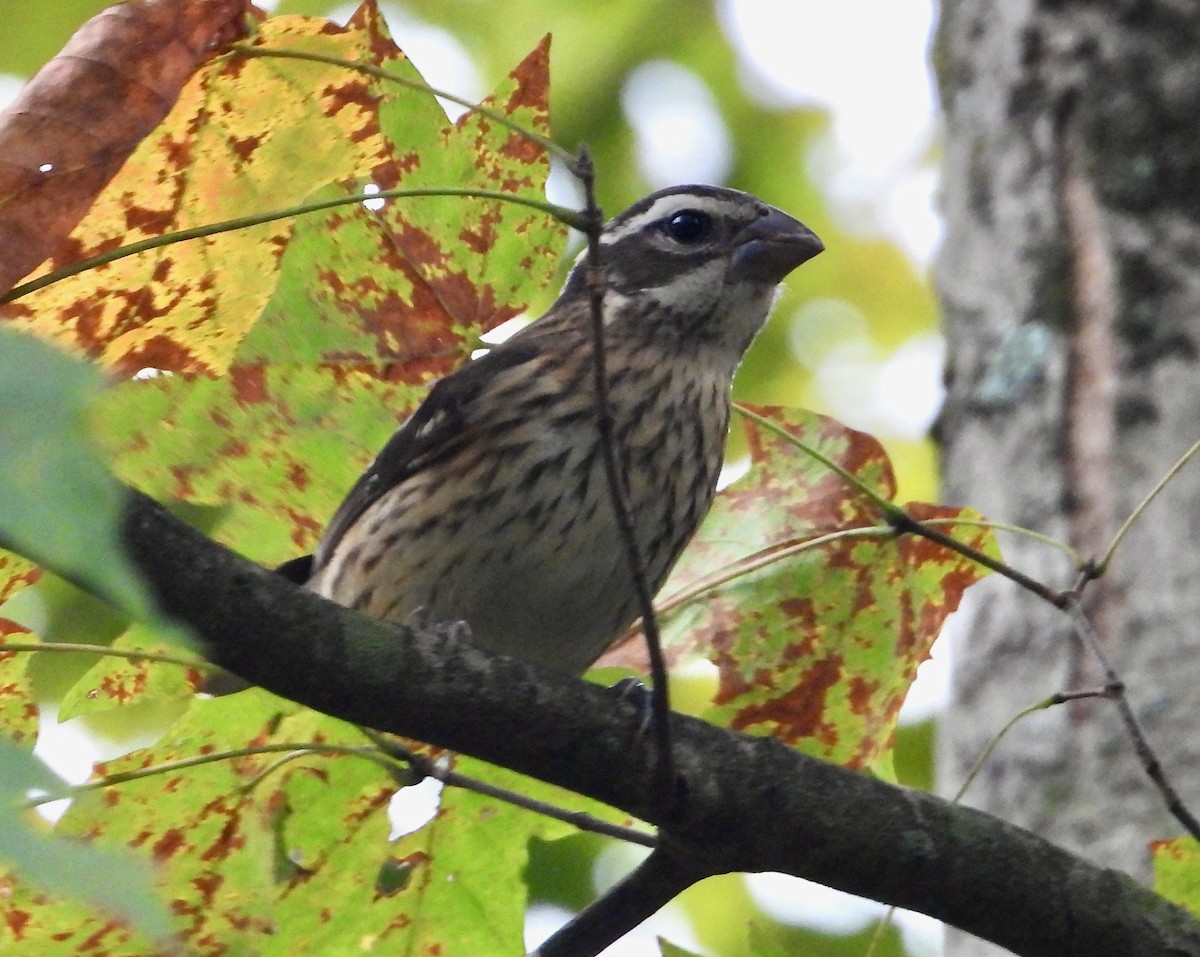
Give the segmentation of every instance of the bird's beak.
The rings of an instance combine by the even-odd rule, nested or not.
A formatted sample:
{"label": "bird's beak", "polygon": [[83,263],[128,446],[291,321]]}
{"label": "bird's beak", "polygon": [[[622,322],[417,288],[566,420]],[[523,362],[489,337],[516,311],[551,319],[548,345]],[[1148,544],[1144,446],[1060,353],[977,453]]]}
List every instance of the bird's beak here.
{"label": "bird's beak", "polygon": [[731,271],[733,278],[776,283],[782,281],[792,270],[815,256],[824,249],[823,243],[807,226],[777,209],[771,207],[768,213],[746,227],[735,237]]}

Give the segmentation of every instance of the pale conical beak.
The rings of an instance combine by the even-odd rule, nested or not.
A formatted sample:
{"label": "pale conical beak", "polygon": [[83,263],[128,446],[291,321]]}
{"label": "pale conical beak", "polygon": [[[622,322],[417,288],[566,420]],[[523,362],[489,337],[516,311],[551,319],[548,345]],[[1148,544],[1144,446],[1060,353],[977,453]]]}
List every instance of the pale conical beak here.
{"label": "pale conical beak", "polygon": [[734,239],[734,251],[731,271],[733,278],[776,283],[781,281],[794,269],[823,251],[824,244],[807,226],[777,209],[771,207],[768,213],[746,227]]}

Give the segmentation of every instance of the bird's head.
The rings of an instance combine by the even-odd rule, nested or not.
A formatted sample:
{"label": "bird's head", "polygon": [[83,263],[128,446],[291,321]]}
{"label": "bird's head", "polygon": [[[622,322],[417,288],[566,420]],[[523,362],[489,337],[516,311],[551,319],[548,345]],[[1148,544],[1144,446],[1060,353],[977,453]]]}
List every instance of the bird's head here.
{"label": "bird's head", "polygon": [[[741,355],[766,318],[776,286],[794,269],[823,250],[823,244],[807,226],[752,195],[727,188],[695,185],[674,187],[651,194],[605,224],[599,238],[608,324],[649,324],[666,334],[682,334],[726,344]],[[587,265],[587,254],[580,257],[566,289],[583,292]]]}

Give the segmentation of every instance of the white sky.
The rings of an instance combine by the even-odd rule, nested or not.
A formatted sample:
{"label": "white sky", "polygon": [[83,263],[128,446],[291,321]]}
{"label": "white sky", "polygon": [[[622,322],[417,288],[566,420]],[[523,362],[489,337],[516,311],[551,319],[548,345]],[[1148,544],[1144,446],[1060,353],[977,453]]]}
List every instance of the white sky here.
{"label": "white sky", "polygon": [[941,230],[932,205],[933,173],[924,160],[935,140],[934,94],[926,53],[933,22],[932,0],[839,0],[835,3],[812,0],[718,0],[721,21],[742,58],[744,83],[764,101],[821,107],[833,118],[833,139],[817,166],[834,199],[847,207],[847,225],[861,230],[872,220],[920,262],[926,262]]}

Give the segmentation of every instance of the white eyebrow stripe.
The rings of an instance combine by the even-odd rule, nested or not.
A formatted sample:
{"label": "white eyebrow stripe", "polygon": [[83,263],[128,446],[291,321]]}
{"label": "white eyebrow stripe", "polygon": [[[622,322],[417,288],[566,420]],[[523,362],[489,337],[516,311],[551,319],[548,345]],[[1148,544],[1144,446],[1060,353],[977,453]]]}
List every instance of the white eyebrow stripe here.
{"label": "white eyebrow stripe", "polygon": [[721,199],[717,197],[683,193],[659,197],[649,208],[640,212],[621,224],[614,226],[610,224],[601,235],[600,240],[603,245],[612,245],[643,229],[648,225],[666,218],[673,213],[686,209],[700,209],[716,217],[729,216],[734,217],[745,209],[745,201]]}

